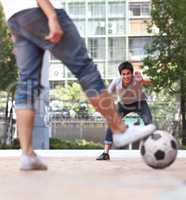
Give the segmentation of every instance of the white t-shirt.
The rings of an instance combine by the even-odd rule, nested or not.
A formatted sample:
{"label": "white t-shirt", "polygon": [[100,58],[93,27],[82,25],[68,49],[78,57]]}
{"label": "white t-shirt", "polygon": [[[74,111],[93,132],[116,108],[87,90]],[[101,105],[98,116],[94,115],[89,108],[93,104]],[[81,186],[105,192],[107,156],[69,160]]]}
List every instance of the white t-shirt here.
{"label": "white t-shirt", "polygon": [[[37,2],[36,0],[0,0],[1,4],[2,4],[6,19],[8,20],[10,17],[19,12],[23,10],[33,8],[38,7]],[[61,0],[50,0],[50,1],[55,8],[62,8]]]}
{"label": "white t-shirt", "polygon": [[131,83],[127,88],[123,87],[122,80],[122,78],[120,77],[115,79],[111,82],[111,83],[108,88],[108,92],[111,94],[117,94],[118,98],[119,96],[119,101],[124,104],[130,104],[145,100],[146,98],[144,91],[143,93],[143,88],[142,84],[138,81],[134,79],[133,79]]}

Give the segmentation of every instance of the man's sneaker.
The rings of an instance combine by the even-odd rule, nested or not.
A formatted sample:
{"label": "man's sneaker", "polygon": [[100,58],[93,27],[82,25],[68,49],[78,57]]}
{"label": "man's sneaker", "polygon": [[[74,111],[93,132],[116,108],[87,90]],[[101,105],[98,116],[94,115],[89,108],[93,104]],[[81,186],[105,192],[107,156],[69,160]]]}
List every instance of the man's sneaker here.
{"label": "man's sneaker", "polygon": [[143,138],[148,136],[152,134],[156,129],[155,125],[151,124],[141,127],[139,126],[136,126],[132,125],[128,127],[128,128],[124,133],[120,134],[113,134],[113,141],[115,146],[118,147],[124,146],[137,141],[143,139]]}
{"label": "man's sneaker", "polygon": [[97,158],[95,159],[98,160],[110,160],[110,157],[108,153],[104,153],[104,152]]}
{"label": "man's sneaker", "polygon": [[28,171],[29,170],[47,170],[47,165],[37,156],[31,156],[24,154],[22,154],[20,159],[21,163],[20,170]]}

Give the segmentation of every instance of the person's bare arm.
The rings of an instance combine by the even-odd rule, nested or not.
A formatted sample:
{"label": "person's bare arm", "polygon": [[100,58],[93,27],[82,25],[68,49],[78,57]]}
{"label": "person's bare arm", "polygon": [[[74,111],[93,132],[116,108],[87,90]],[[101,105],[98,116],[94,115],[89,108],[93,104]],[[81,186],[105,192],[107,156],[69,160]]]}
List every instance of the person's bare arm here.
{"label": "person's bare arm", "polygon": [[48,19],[49,33],[47,37],[46,36],[46,40],[49,40],[50,42],[55,44],[59,42],[61,39],[63,35],[63,31],[59,23],[58,18],[56,12],[54,8],[50,2],[49,0],[37,0],[38,5],[42,10],[44,12]]}
{"label": "person's bare arm", "polygon": [[142,72],[136,71],[134,76],[135,80],[139,82],[144,86],[148,86],[152,84],[152,81],[149,79],[143,79],[143,77],[141,73]]}
{"label": "person's bare arm", "polygon": [[152,81],[149,79],[143,79],[142,82],[143,86],[148,86],[152,84]]}

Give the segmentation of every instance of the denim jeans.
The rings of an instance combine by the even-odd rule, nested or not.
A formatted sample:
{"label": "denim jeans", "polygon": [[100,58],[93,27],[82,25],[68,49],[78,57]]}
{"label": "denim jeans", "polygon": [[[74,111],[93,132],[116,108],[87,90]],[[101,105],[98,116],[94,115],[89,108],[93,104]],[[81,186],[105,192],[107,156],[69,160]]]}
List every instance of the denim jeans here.
{"label": "denim jeans", "polygon": [[[152,123],[152,116],[148,105],[146,101],[142,101],[138,102],[126,105],[120,103],[119,102],[117,106],[118,112],[118,113],[122,118],[128,114],[132,112],[137,113],[142,119],[145,125]],[[106,132],[105,140],[104,143],[107,144],[111,144],[113,143],[112,132],[112,131],[109,127]]]}
{"label": "denim jeans", "polygon": [[56,58],[62,61],[75,76],[78,80],[82,88],[86,93],[88,97],[92,97],[100,94],[105,88],[105,86],[97,69],[96,64],[89,58],[85,44],[84,40],[80,36],[77,29],[72,21],[63,9],[56,9],[60,24],[64,32],[64,35],[61,40],[58,44],[53,44],[46,40],[45,39],[49,32],[47,17],[44,14],[40,8],[34,8],[32,9],[24,10],[16,14],[9,19],[8,24],[15,39],[15,49],[17,65],[19,69],[19,79],[16,90],[16,98],[15,96],[16,109],[32,109],[34,112],[34,106],[35,98],[37,98],[42,88],[40,81],[41,72],[43,57],[45,50],[49,50]]}

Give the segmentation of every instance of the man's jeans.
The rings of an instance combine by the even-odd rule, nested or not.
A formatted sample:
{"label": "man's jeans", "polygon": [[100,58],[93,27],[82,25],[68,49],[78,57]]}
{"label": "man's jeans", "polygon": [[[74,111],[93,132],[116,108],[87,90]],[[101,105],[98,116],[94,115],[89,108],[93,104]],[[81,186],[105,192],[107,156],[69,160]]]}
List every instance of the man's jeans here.
{"label": "man's jeans", "polygon": [[63,9],[57,9],[56,11],[58,15],[59,21],[64,32],[64,36],[59,43],[55,45],[44,39],[49,34],[48,21],[46,17],[40,8],[34,8],[32,9],[25,10],[16,14],[9,19],[8,24],[15,38],[15,46],[17,65],[19,69],[19,80],[17,85],[16,94],[16,109],[30,109],[34,110],[34,100],[39,94],[42,87],[40,83],[41,70],[44,52],[45,50],[49,50],[56,58],[62,61],[75,76],[79,81],[83,89],[86,93],[88,97],[92,97],[100,94],[105,88],[104,84],[98,71],[97,67],[89,57],[85,45],[84,40],[80,36],[75,26],[72,21]]}
{"label": "man's jeans", "polygon": [[[152,116],[148,105],[146,101],[141,101],[139,102],[138,102],[126,105],[120,103],[119,102],[117,106],[118,110],[118,113],[122,118],[128,114],[132,112],[137,113],[142,119],[145,125],[151,124],[152,122]],[[112,144],[113,142],[112,132],[110,128],[108,128],[106,132],[105,140],[104,143],[107,144]]]}

